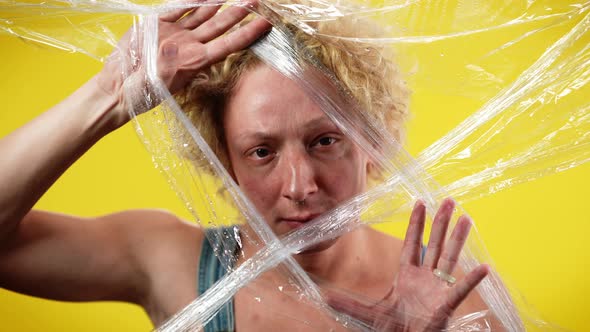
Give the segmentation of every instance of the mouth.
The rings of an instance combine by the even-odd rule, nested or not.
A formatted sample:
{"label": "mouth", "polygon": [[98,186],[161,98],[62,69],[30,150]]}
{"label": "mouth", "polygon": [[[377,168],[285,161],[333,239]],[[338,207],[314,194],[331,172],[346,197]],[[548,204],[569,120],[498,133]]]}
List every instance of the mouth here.
{"label": "mouth", "polygon": [[301,227],[307,223],[311,221],[321,214],[318,213],[316,214],[311,214],[295,216],[291,216],[279,219],[279,223],[283,223],[287,225],[290,229],[295,229]]}

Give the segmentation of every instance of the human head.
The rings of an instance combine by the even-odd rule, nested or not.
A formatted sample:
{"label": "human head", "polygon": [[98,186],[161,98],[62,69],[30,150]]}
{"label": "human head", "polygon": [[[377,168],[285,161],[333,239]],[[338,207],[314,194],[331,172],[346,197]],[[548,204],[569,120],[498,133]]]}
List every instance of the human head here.
{"label": "human head", "polygon": [[[314,38],[291,26],[296,39],[331,71],[344,87],[350,91],[362,109],[370,113],[382,123],[397,140],[401,141],[403,137],[403,122],[407,115],[408,93],[395,64],[388,60],[383,48],[344,41],[331,41]],[[244,77],[257,76],[250,73],[263,71],[265,65],[248,49],[229,56],[226,60],[215,65],[195,79],[190,85],[176,96],[179,103],[225,167],[236,177],[228,148],[225,117],[233,96],[239,95],[240,82]],[[339,34],[358,32],[358,27],[368,28],[368,25],[345,23],[337,25]],[[198,154],[193,151],[193,155],[187,154],[201,169],[208,170],[209,164]],[[329,35],[336,25],[318,24],[315,28],[318,33]],[[281,79],[273,75],[275,81]],[[251,92],[256,95],[256,88]]]}

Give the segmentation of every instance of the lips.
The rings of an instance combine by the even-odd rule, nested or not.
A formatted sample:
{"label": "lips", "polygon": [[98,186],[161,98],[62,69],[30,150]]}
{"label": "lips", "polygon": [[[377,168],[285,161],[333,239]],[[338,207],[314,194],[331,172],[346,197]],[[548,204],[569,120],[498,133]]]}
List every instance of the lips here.
{"label": "lips", "polygon": [[286,221],[302,222],[303,223],[313,220],[315,218],[320,215],[319,213],[315,213],[313,214],[309,214],[293,216],[284,217],[280,218],[281,220]]}
{"label": "lips", "polygon": [[285,223],[291,228],[297,228],[312,220],[321,214],[318,213],[316,214],[310,214],[302,215],[290,216],[282,218],[281,217],[278,222]]}

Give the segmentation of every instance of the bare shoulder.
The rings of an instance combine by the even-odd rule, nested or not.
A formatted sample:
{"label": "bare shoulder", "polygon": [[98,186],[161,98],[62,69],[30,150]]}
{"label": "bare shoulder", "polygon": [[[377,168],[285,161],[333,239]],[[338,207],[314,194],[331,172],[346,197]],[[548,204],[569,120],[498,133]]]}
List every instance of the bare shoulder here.
{"label": "bare shoulder", "polygon": [[140,300],[140,304],[144,307],[150,317],[156,324],[161,322],[186,306],[198,296],[197,281],[199,259],[202,245],[205,235],[203,230],[199,225],[188,222],[165,210],[130,210],[110,215],[109,218],[121,219],[122,230],[126,235],[129,251],[135,255],[132,259],[140,264],[140,268],[145,274],[147,278],[147,291]]}
{"label": "bare shoulder", "polygon": [[371,243],[375,250],[377,250],[383,253],[390,253],[394,256],[398,256],[401,254],[401,250],[403,246],[403,240],[399,238],[389,234],[382,232],[371,227],[367,227],[367,233],[369,237]]}
{"label": "bare shoulder", "polygon": [[96,218],[97,228],[106,233],[123,245],[123,251],[133,255],[133,259],[143,264],[147,272],[166,261],[183,258],[188,254],[192,256],[198,253],[205,234],[198,225],[185,221],[168,211],[157,209],[138,209],[118,212]]}
{"label": "bare shoulder", "polygon": [[160,275],[178,275],[190,268],[194,272],[190,276],[193,281],[196,274],[196,268],[204,235],[202,228],[196,224],[188,222],[165,210],[149,210],[130,210],[110,215],[109,218],[116,218],[122,220],[122,229],[126,234],[131,251],[135,254],[137,259],[151,276],[152,282],[161,279]]}
{"label": "bare shoulder", "polygon": [[368,226],[364,229],[368,240],[366,242],[369,249],[365,251],[372,266],[374,266],[378,275],[386,279],[386,283],[390,283],[399,270],[400,258],[401,252],[403,245],[403,240],[391,235],[385,233]]}
{"label": "bare shoulder", "polygon": [[[0,245],[0,287],[34,296],[63,301],[90,301],[109,300],[133,302],[144,305],[148,303],[163,307],[162,312],[174,309],[189,301],[177,294],[184,294],[192,299],[196,296],[196,271],[204,234],[198,226],[187,222],[168,212],[160,210],[130,210],[97,217],[87,218],[51,212],[34,210],[28,213],[8,240]],[[176,298],[176,302],[169,300]]]}
{"label": "bare shoulder", "polygon": [[117,230],[124,232],[129,240],[129,244],[141,252],[153,250],[157,247],[160,250],[168,248],[173,249],[179,249],[189,244],[198,245],[194,242],[201,242],[204,237],[202,229],[197,225],[183,220],[169,211],[158,209],[139,209],[118,212],[99,218],[105,221],[113,223]]}

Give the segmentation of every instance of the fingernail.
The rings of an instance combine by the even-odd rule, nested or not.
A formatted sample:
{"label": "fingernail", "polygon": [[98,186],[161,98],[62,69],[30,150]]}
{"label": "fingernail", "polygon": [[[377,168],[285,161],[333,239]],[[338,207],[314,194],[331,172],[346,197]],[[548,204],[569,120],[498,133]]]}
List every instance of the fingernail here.
{"label": "fingernail", "polygon": [[174,43],[169,43],[165,45],[164,44],[162,52],[164,57],[172,58],[176,56],[178,52],[178,48],[176,44]]}
{"label": "fingernail", "polygon": [[463,222],[463,226],[465,234],[466,232],[466,238],[472,228],[473,224],[470,218],[465,216],[462,216],[464,221]]}
{"label": "fingernail", "polygon": [[451,211],[453,211],[454,210],[456,206],[456,202],[454,201],[455,200],[454,199],[450,198],[450,197],[446,199],[447,201],[448,206]]}
{"label": "fingernail", "polygon": [[420,206],[424,206],[425,204],[423,200],[422,199],[418,199],[415,203],[414,208],[415,209],[419,207]]}
{"label": "fingernail", "polygon": [[473,225],[473,221],[469,216],[465,215],[465,218],[470,226]]}

